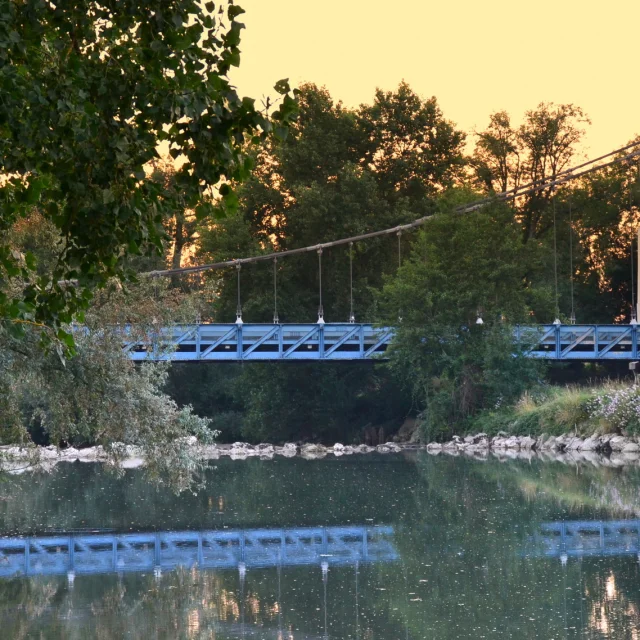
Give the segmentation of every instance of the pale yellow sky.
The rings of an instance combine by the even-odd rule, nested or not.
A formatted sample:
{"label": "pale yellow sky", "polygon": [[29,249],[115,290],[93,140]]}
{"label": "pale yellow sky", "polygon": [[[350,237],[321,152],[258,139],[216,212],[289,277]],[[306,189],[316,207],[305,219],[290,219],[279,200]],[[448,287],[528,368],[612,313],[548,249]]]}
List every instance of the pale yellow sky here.
{"label": "pale yellow sky", "polygon": [[571,102],[583,108],[592,120],[583,149],[591,157],[621,146],[639,132],[638,103],[640,96],[640,50],[637,43],[640,24],[640,0],[321,0],[236,0],[248,12],[241,17],[247,28],[243,33],[241,66],[231,75],[241,94],[259,98],[272,93],[271,88],[278,79],[288,77],[293,85],[308,80],[327,87],[335,98],[352,107],[372,100],[375,88],[394,89],[403,78],[423,97],[436,96],[446,117],[466,131],[484,128],[492,111],[506,109],[517,123],[526,109],[534,108],[540,101]]}

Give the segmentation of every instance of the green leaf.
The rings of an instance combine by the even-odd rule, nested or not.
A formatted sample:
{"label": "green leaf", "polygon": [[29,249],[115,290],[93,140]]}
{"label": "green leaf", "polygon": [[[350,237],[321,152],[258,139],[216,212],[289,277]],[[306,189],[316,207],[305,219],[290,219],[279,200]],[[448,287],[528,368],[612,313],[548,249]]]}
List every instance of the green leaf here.
{"label": "green leaf", "polygon": [[241,7],[237,5],[230,5],[228,11],[228,16],[230,20],[233,20],[240,15],[246,13],[244,9]]}
{"label": "green leaf", "polygon": [[213,208],[211,204],[207,202],[204,202],[197,205],[195,209],[195,214],[198,221],[202,220],[208,217],[211,213]]}
{"label": "green leaf", "polygon": [[56,332],[56,337],[66,346],[71,349],[75,348],[75,342],[72,334],[67,332],[61,328]]}
{"label": "green leaf", "polygon": [[37,263],[36,259],[33,253],[29,252],[26,252],[24,257],[26,266],[29,270],[33,271],[36,269]]}
{"label": "green leaf", "polygon": [[281,79],[274,85],[274,89],[279,95],[284,95],[290,92],[290,87],[288,79]]}
{"label": "green leaf", "polygon": [[37,179],[31,180],[25,194],[25,202],[30,205],[35,205],[40,199],[41,193],[45,185],[45,181],[40,178],[35,178]]}

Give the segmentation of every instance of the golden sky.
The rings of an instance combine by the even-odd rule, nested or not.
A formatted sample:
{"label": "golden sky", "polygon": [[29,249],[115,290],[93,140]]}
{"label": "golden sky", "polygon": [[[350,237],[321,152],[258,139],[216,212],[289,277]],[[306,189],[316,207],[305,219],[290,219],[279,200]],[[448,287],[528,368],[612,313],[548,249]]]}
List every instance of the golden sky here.
{"label": "golden sky", "polygon": [[573,103],[583,108],[591,120],[583,151],[591,157],[621,146],[640,131],[639,109],[640,87],[640,50],[637,45],[640,22],[640,0],[236,0],[248,12],[241,17],[247,28],[243,33],[241,66],[231,75],[241,94],[257,98],[270,94],[276,80],[288,77],[293,85],[307,80],[327,87],[335,99],[341,99],[348,107],[371,101],[376,87],[393,90],[403,78],[423,97],[436,96],[445,116],[467,132],[484,128],[491,113],[505,108],[518,123],[524,112],[542,101]]}

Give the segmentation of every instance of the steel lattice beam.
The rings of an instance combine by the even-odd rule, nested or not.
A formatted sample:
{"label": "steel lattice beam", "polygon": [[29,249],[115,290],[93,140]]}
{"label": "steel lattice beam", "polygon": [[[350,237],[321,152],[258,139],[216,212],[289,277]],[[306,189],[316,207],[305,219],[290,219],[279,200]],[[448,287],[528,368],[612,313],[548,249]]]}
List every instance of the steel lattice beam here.
{"label": "steel lattice beam", "polygon": [[[346,324],[219,324],[179,325],[161,330],[152,340],[132,342],[129,336],[123,342],[123,349],[134,361],[153,360],[170,360],[182,362],[257,361],[362,361],[383,359],[386,351],[395,334],[393,328],[379,328],[369,324]],[[528,357],[552,360],[639,360],[636,325],[534,325],[516,327],[514,339]]]}

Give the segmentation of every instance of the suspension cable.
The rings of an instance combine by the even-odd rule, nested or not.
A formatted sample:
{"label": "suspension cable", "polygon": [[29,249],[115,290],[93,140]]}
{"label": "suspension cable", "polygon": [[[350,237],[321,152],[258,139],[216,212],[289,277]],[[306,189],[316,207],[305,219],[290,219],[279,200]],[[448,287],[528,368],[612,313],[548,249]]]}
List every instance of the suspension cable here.
{"label": "suspension cable", "polygon": [[318,259],[319,285],[319,300],[318,317],[317,324],[324,324],[324,317],[322,295],[322,256],[323,250],[321,247],[317,249]]}
{"label": "suspension cable", "polygon": [[279,324],[278,308],[277,303],[277,257],[274,257],[273,262],[273,275],[274,297],[274,305],[273,324]]}
{"label": "suspension cable", "polygon": [[241,267],[242,266],[239,262],[236,263],[237,277],[237,299],[236,320],[236,324],[243,324],[242,316],[241,295],[241,277],[240,279]]}
{"label": "suspension cable", "polygon": [[354,243],[350,241],[349,246],[349,266],[350,288],[350,308],[349,323],[355,323],[354,307],[353,300],[353,251]]}
{"label": "suspension cable", "polygon": [[556,198],[554,193],[552,200],[553,218],[553,236],[554,258],[554,270],[555,292],[555,317],[554,324],[560,324],[559,315],[559,304],[558,281],[557,252],[557,242],[556,219]]}
{"label": "suspension cable", "polygon": [[[610,166],[631,160],[640,156],[640,149],[636,149],[625,155],[617,157],[608,162],[579,171],[578,170],[590,164],[640,145],[640,140],[599,157],[558,173],[552,178],[539,180],[502,193],[489,196],[466,205],[462,205],[454,209],[455,213],[463,214],[472,212],[487,204],[499,201],[507,202],[537,191],[554,187],[567,183],[593,172],[604,169]],[[257,256],[242,258],[220,262],[175,269],[151,271],[141,275],[148,275],[154,277],[162,277],[185,273],[193,273],[215,269],[221,269],[233,266],[237,263],[252,263],[272,259],[273,255],[284,256],[294,255],[312,251],[322,248],[327,248],[395,233],[399,230],[408,230],[421,226],[432,218],[434,213],[417,219],[412,222],[394,227],[328,242],[289,250],[267,253]],[[60,281],[60,284],[74,284],[74,281]]]}
{"label": "suspension cable", "polygon": [[570,272],[570,284],[571,306],[571,310],[570,323],[575,325],[576,321],[575,313],[574,294],[574,278],[573,255],[573,236],[572,213],[572,198],[569,194],[569,226]]}

